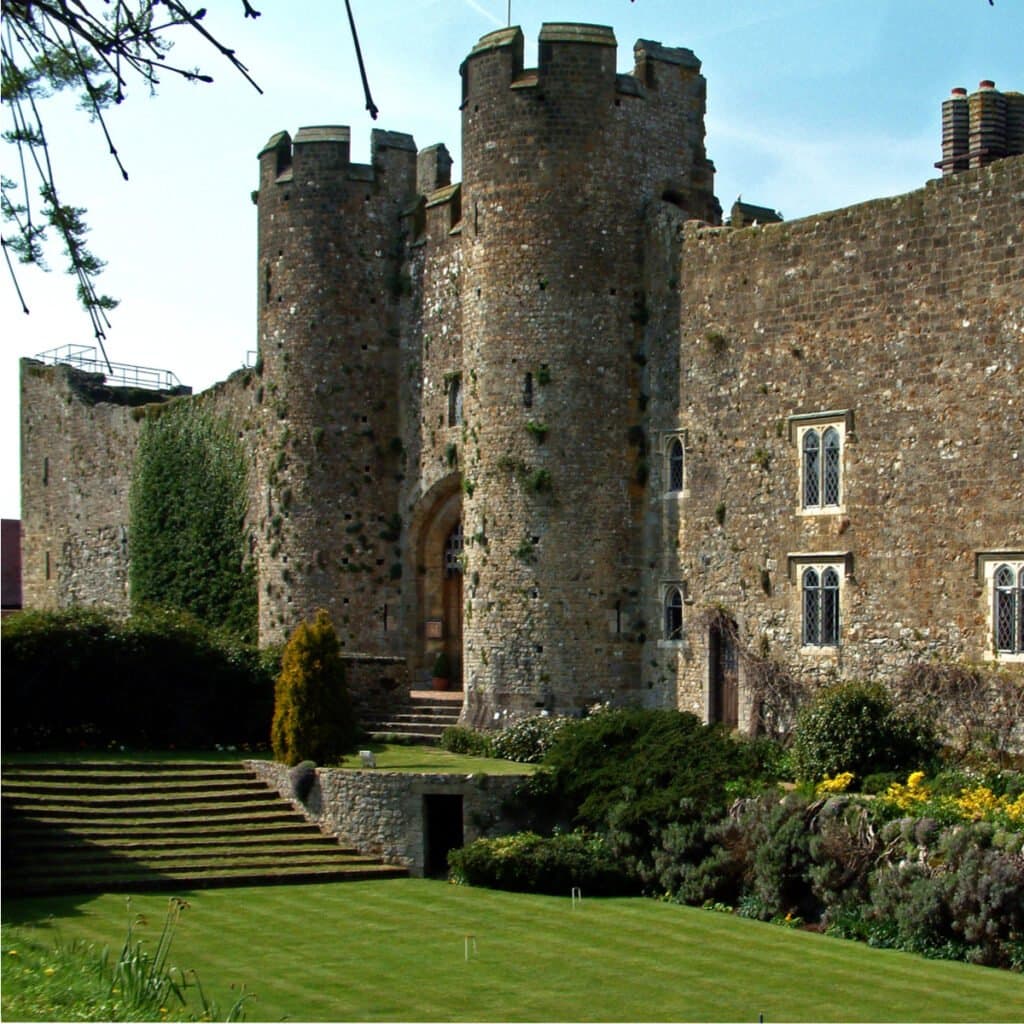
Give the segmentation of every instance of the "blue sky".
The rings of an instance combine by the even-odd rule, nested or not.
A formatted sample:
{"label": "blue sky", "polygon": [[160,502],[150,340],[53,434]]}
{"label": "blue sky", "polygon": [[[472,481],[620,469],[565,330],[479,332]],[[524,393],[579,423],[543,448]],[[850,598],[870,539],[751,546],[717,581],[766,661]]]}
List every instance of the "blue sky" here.
{"label": "blue sky", "polygon": [[[131,180],[123,184],[98,130],[64,98],[50,100],[45,115],[55,150],[57,180],[68,200],[87,207],[93,249],[109,263],[100,284],[121,300],[105,345],[112,360],[171,370],[198,391],[236,370],[256,346],[255,210],[249,196],[257,181],[256,153],[273,132],[318,124],[351,125],[354,160],[368,161],[371,127],[410,132],[420,147],[444,141],[459,164],[459,64],[480,36],[507,23],[508,0],[352,0],[379,120],[367,116],[342,0],[255,0],[264,15],[256,22],[243,20],[239,0],[213,0],[206,25],[235,48],[265,92],[260,96],[215,54],[182,39],[175,56],[215,75],[213,86],[189,85],[167,77],[154,99],[137,86],[109,121]],[[527,64],[535,62],[537,34],[543,21],[609,24],[617,33],[619,70],[631,70],[633,42],[640,37],[695,50],[708,82],[707,151],[717,168],[716,191],[726,211],[736,197],[778,209],[790,219],[916,188],[939,173],[942,101],[956,85],[973,90],[987,77],[1003,90],[1024,90],[1024,0],[838,0],[511,0],[511,19],[525,32]],[[6,281],[0,288],[3,341],[0,358],[0,515],[18,517],[18,358],[70,343],[92,344],[91,330],[55,251],[50,275],[22,270],[19,279],[33,313],[23,316]],[[4,152],[0,161],[10,176],[12,153]]]}

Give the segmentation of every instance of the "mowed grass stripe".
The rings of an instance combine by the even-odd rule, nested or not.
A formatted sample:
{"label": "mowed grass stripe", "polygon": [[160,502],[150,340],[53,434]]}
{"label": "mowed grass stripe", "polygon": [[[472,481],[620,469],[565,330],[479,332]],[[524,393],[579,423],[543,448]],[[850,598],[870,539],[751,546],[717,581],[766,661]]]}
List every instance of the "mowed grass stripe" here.
{"label": "mowed grass stripe", "polygon": [[[534,897],[464,888],[414,878],[395,881],[198,892],[187,896],[192,906],[182,919],[171,956],[180,967],[196,969],[205,987],[223,1006],[231,1002],[230,984],[244,985],[259,997],[249,1008],[249,1019],[364,1020],[753,1020],[763,1011],[767,1020],[1024,1020],[1024,980],[1018,975],[934,961],[650,900],[585,900],[574,912],[568,898]],[[8,921],[30,912],[37,921],[55,913],[62,935],[119,946],[126,921],[123,899],[104,895],[95,899],[12,901],[4,909]],[[132,910],[147,915],[146,938],[152,944],[162,923],[166,897],[135,897]],[[463,956],[466,934],[476,935],[476,953],[468,963]]]}

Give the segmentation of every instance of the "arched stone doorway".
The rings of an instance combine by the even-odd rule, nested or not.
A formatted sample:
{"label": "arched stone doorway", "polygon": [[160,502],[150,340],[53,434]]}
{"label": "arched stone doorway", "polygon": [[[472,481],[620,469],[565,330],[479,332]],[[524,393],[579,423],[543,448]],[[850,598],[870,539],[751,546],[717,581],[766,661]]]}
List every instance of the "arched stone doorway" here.
{"label": "arched stone doorway", "polygon": [[456,475],[436,486],[425,498],[421,506],[420,525],[417,547],[417,587],[418,647],[415,677],[422,682],[430,678],[438,653],[445,652],[451,668],[450,688],[457,690],[462,688],[463,563],[462,556],[463,539],[461,517],[462,507],[460,481]]}
{"label": "arched stone doorway", "polygon": [[709,652],[709,697],[708,718],[710,722],[720,722],[731,728],[737,728],[739,717],[739,668],[736,638],[736,625],[731,619],[717,620],[710,625],[708,642]]}

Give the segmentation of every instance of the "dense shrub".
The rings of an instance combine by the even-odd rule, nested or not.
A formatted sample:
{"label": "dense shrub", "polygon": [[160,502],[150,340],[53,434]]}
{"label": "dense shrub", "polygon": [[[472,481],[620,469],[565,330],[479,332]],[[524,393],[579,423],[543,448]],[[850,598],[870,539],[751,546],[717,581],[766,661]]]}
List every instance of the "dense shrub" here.
{"label": "dense shrub", "polygon": [[860,779],[877,772],[908,770],[927,765],[934,758],[937,748],[933,729],[927,721],[898,711],[885,688],[852,681],[821,690],[801,711],[798,718],[792,750],[793,764],[797,779],[815,781],[847,770]]}
{"label": "dense shrub", "polygon": [[958,958],[985,965],[1022,968],[1024,959],[1024,836],[1019,832],[1006,832],[986,823],[922,830],[915,822],[906,820],[892,823],[882,838],[889,840],[894,851],[877,869],[871,881],[871,905],[865,917],[870,921],[889,922],[892,943],[907,950],[931,956]]}
{"label": "dense shrub", "polygon": [[522,763],[537,763],[541,762],[565,726],[574,720],[568,718],[540,714],[523,719],[508,727],[493,734],[492,741],[493,756]]}
{"label": "dense shrub", "polygon": [[271,742],[275,759],[294,766],[305,759],[328,764],[336,762],[356,744],[358,728],[349,697],[338,639],[328,613],[321,608],[312,622],[302,622],[296,627],[284,649],[281,670],[275,689]]}
{"label": "dense shrub", "polygon": [[754,747],[733,737],[722,725],[703,726],[693,714],[664,710],[609,710],[564,726],[544,761],[545,777],[533,783],[534,787],[545,786],[575,824],[605,832],[627,868],[652,885],[658,880],[653,858],[663,830],[670,825],[712,821],[730,801],[732,788],[758,776],[761,766]]}
{"label": "dense shrub", "polygon": [[639,883],[623,870],[605,839],[597,834],[577,831],[544,837],[532,832],[523,832],[504,837],[477,840],[465,847],[449,852],[449,867],[452,880],[462,884],[478,885],[514,891],[567,895],[575,885],[588,895],[621,895],[638,892]]}
{"label": "dense shrub", "polygon": [[262,651],[225,631],[211,630],[187,613],[147,610],[127,620],[105,611],[76,609],[57,612],[25,612],[3,619],[3,745],[6,750],[93,749],[110,745],[212,748],[215,744],[264,746],[273,707],[273,681],[277,665],[277,651]]}
{"label": "dense shrub", "polygon": [[442,748],[453,753],[484,757],[490,757],[494,756],[492,741],[490,734],[462,726],[449,726],[443,730],[439,743]]}
{"label": "dense shrub", "polygon": [[[768,792],[736,801],[725,816],[709,824],[704,831],[705,852],[697,859],[701,846],[691,833],[688,851],[672,845],[681,836],[677,829],[668,829],[662,838],[661,882],[681,903],[702,904],[708,901],[744,907],[744,915],[767,920],[790,913],[813,918],[820,907],[807,879],[811,863],[811,821],[820,805],[794,792],[781,798],[779,792]],[[680,853],[680,859],[665,858],[664,853]]]}

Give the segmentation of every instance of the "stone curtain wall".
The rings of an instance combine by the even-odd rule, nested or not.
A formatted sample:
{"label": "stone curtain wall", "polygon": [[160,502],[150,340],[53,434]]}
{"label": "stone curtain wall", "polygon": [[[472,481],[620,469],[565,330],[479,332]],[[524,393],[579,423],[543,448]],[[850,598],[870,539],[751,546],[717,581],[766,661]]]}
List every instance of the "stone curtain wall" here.
{"label": "stone curtain wall", "polygon": [[[736,618],[742,645],[780,657],[804,678],[891,677],[914,658],[985,658],[990,650],[987,595],[974,574],[978,551],[1024,548],[1024,158],[1009,158],[985,168],[930,183],[921,191],[779,225],[731,231],[688,226],[681,253],[680,366],[663,368],[652,413],[663,430],[686,431],[686,493],[678,500],[678,525],[663,542],[679,549],[679,571],[688,583],[687,634],[681,651],[650,650],[652,683],[673,677],[679,667],[679,705],[703,713],[707,688],[707,640],[700,613],[721,605]],[[808,515],[799,512],[799,455],[791,415],[848,410],[843,463],[843,504],[838,514]],[[849,558],[841,599],[841,646],[801,650],[799,575],[787,556],[803,552],[835,553]],[[652,490],[651,513],[661,508],[660,495]],[[648,598],[652,616],[660,612],[654,593]]]}
{"label": "stone curtain wall", "polygon": [[[114,400],[121,389],[97,389],[98,377],[64,365],[46,366],[32,359],[21,360],[21,462],[23,603],[26,608],[51,610],[77,604],[105,606],[121,612],[128,612],[128,558],[129,496],[139,427],[131,406]],[[146,397],[159,400],[158,394],[147,393]]]}
{"label": "stone curtain wall", "polygon": [[510,832],[513,825],[503,819],[502,808],[523,782],[526,776],[448,775],[421,775],[373,770],[317,769],[317,781],[304,804],[295,800],[286,765],[266,761],[248,761],[247,766],[311,820],[329,832],[336,833],[341,843],[352,846],[362,853],[381,857],[386,862],[407,867],[413,875],[423,875],[425,850],[424,821],[424,797],[430,795],[463,796],[463,834],[466,845],[481,836]]}

